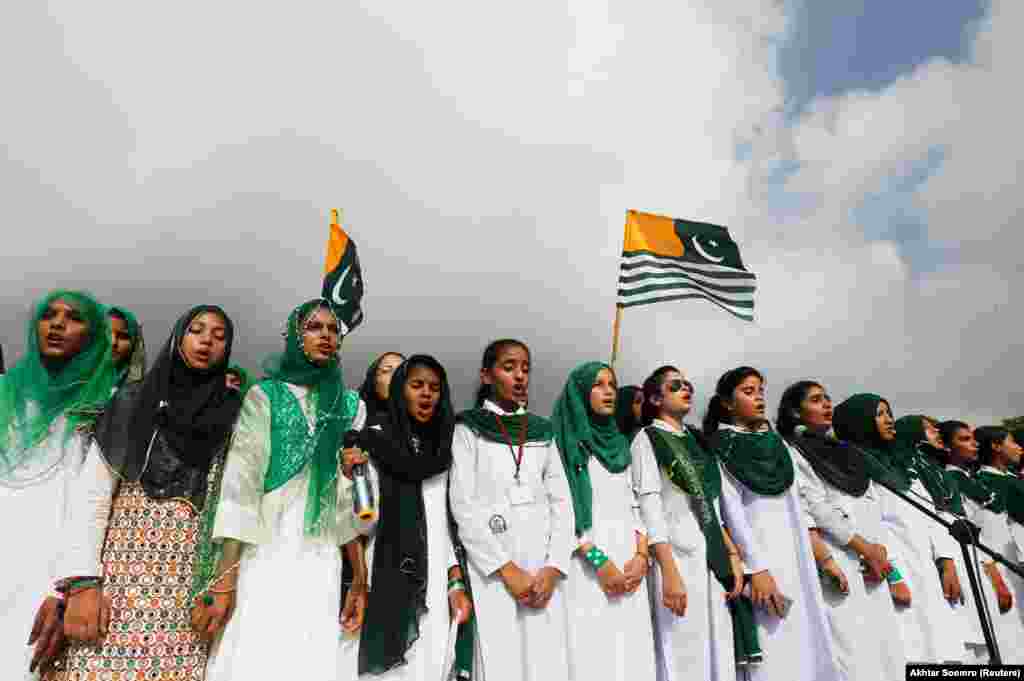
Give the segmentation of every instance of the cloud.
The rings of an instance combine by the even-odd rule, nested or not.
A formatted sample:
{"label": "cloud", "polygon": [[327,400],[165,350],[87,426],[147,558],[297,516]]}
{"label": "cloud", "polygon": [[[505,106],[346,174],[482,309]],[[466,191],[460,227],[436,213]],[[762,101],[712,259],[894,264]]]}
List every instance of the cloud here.
{"label": "cloud", "polygon": [[[483,345],[501,335],[523,336],[534,351],[533,404],[545,414],[574,364],[608,356],[623,215],[630,207],[730,225],[759,281],[757,325],[742,324],[704,302],[629,309],[623,322],[622,380],[634,382],[665,360],[694,374],[704,399],[722,370],[749,362],[767,371],[774,391],[798,377],[819,376],[837,396],[864,388],[887,393],[899,409],[916,405],[990,419],[1009,410],[1005,396],[1016,399],[1004,343],[968,333],[974,324],[998,322],[998,311],[951,316],[947,301],[979,311],[978,297],[1006,298],[1009,270],[985,277],[953,269],[916,279],[898,243],[872,241],[852,216],[867,196],[880,193],[935,147],[949,150],[937,169],[912,191],[912,204],[936,239],[954,233],[947,181],[984,193],[981,173],[970,173],[969,123],[1008,126],[1013,118],[986,111],[980,94],[996,90],[990,72],[1006,67],[1003,6],[978,33],[975,60],[960,66],[934,61],[881,91],[816,100],[796,122],[782,116],[787,90],[775,63],[789,18],[770,0],[731,9],[705,0],[659,5],[573,2],[412,6],[406,3],[264,5],[179,3],[173,9],[122,7],[116,17],[69,3],[19,6],[0,43],[0,68],[10,86],[3,111],[0,214],[8,241],[0,277],[7,362],[18,352],[23,309],[55,283],[82,285],[141,314],[150,348],[158,348],[177,314],[198,301],[222,302],[239,325],[237,358],[250,367],[279,346],[278,328],[293,305],[318,292],[328,207],[341,206],[365,265],[367,321],[345,344],[346,377],[355,383],[372,357],[387,349],[434,352],[449,368],[460,403],[470,398]],[[1007,190],[1000,208],[974,208],[1004,222],[1016,209]],[[1012,132],[998,127],[985,132],[989,153]],[[984,164],[1004,181],[1012,163]]]}

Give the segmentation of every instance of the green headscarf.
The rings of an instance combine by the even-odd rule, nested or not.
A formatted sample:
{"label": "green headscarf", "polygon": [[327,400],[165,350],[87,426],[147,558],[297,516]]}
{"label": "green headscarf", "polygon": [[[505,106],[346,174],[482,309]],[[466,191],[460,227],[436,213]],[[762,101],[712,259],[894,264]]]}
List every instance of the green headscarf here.
{"label": "green headscarf", "polygon": [[239,378],[240,382],[239,393],[244,397],[247,392],[252,386],[254,384],[251,373],[238,364],[231,364],[228,368],[226,373],[235,373]]}
{"label": "green headscarf", "polygon": [[578,536],[592,527],[593,492],[588,467],[589,457],[594,456],[612,474],[622,473],[630,463],[629,443],[619,430],[613,415],[601,416],[594,414],[590,406],[590,394],[599,372],[610,367],[602,362],[589,362],[581,365],[572,371],[554,408],[552,419],[556,440],[562,459],[572,496]]}
{"label": "green headscarf", "polygon": [[895,464],[892,446],[882,439],[878,431],[876,420],[878,405],[884,401],[888,406],[888,401],[876,394],[861,393],[852,396],[835,407],[833,414],[833,426],[837,436],[854,444],[864,453],[868,471],[872,479],[895,488],[900,491],[905,491],[911,487],[912,479],[905,466]]}
{"label": "green headscarf", "polygon": [[[66,414],[67,426],[64,437],[69,438],[73,431],[93,424],[110,396],[115,381],[111,355],[111,332],[106,308],[88,293],[59,289],[49,293],[36,304],[26,330],[25,356],[0,379],[0,477],[5,477],[28,460],[38,445],[48,436],[51,426],[62,414]],[[67,303],[82,316],[89,326],[88,338],[77,355],[59,367],[47,367],[41,358],[37,324],[52,302],[60,299]]]}
{"label": "green headscarf", "polygon": [[893,466],[902,468],[909,478],[919,478],[928,491],[938,509],[950,511],[958,515],[963,515],[962,499],[954,486],[949,483],[941,462],[941,454],[927,442],[925,430],[925,415],[907,415],[895,421],[897,444],[891,448]]}
{"label": "green headscarf", "polygon": [[118,316],[124,319],[127,332],[131,338],[132,344],[132,352],[120,367],[115,365],[116,379],[116,385],[120,386],[126,383],[134,383],[142,380],[145,372],[145,346],[140,324],[136,316],[129,309],[119,306],[111,306],[108,310],[108,314]]}
{"label": "green headscarf", "polygon": [[782,438],[775,431],[741,432],[726,428],[720,428],[712,437],[709,445],[712,451],[731,474],[756,494],[764,496],[778,496],[787,491],[792,485],[795,479],[795,469],[787,447]]}
{"label": "green headscarf", "polygon": [[[295,308],[288,318],[285,351],[267,359],[264,364],[267,378],[259,383],[271,401],[271,457],[264,481],[264,492],[271,492],[291,480],[309,464],[311,468],[305,513],[304,532],[309,537],[325,536],[336,524],[338,456],[344,434],[350,426],[358,408],[358,394],[344,389],[339,361],[336,356],[322,366],[308,360],[303,348],[303,328],[310,315],[321,307],[333,311],[328,302],[322,299],[313,299]],[[316,416],[314,432],[310,433],[300,405],[285,383],[308,387],[315,407]]]}
{"label": "green headscarf", "polygon": [[[465,424],[477,435],[491,441],[505,444],[508,441],[498,425],[497,419],[499,419],[513,442],[518,442],[521,438],[522,416],[514,414],[508,415],[500,415],[481,407],[466,410],[458,414],[457,423]],[[551,422],[544,418],[527,412],[527,431],[524,442],[550,442],[554,436]]]}

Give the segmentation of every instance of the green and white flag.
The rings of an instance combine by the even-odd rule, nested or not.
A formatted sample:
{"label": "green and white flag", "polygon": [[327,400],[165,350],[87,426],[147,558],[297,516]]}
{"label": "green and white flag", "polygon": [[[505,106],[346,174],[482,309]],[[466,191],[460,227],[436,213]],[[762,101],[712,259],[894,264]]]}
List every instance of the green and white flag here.
{"label": "green and white flag", "polygon": [[744,267],[737,244],[731,239],[726,228],[716,225],[677,219],[629,210],[627,216],[618,287],[618,306],[629,307],[676,300],[706,299],[745,321],[753,321],[756,276]]}

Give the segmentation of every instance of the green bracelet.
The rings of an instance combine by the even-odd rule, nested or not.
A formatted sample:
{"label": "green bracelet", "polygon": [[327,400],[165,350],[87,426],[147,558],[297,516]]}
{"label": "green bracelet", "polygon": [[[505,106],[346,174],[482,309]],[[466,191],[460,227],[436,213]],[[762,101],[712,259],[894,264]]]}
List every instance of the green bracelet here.
{"label": "green bracelet", "polygon": [[891,570],[886,577],[887,582],[891,585],[896,584],[903,581],[903,577],[897,568],[894,565]]}
{"label": "green bracelet", "polygon": [[585,553],[585,559],[597,570],[601,568],[608,560],[608,556],[600,549],[595,546]]}
{"label": "green bracelet", "polygon": [[454,579],[448,581],[448,592],[449,594],[455,591],[466,591],[466,586],[463,580],[459,579]]}

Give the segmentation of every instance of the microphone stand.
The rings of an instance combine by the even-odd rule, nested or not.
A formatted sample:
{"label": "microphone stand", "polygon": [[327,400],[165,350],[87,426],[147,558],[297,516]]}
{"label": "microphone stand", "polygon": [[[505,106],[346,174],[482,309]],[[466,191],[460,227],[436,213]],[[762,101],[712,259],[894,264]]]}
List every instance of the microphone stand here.
{"label": "microphone stand", "polygon": [[1019,576],[1024,578],[1024,569],[1008,560],[1004,556],[978,541],[980,528],[965,518],[957,518],[952,524],[919,502],[885,482],[875,480],[880,484],[901,499],[945,528],[960,544],[982,630],[990,657],[990,664],[1001,664],[1001,659],[991,623],[986,615],[977,564],[971,558],[969,547],[972,546],[989,556]]}

